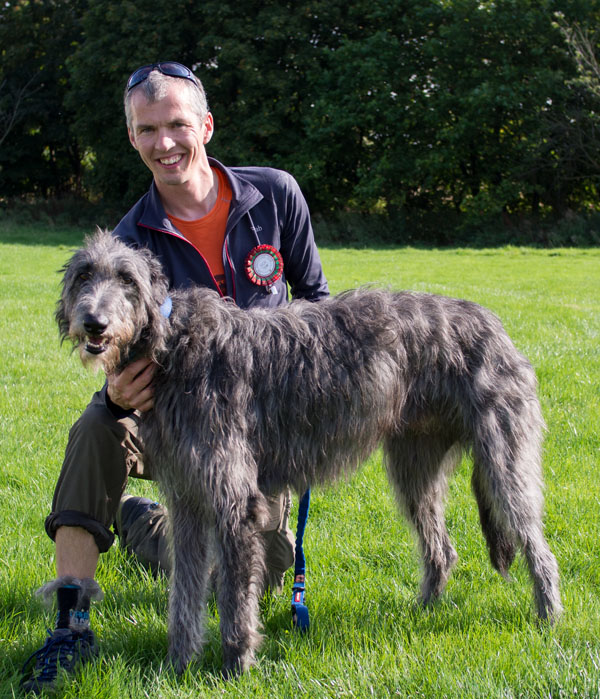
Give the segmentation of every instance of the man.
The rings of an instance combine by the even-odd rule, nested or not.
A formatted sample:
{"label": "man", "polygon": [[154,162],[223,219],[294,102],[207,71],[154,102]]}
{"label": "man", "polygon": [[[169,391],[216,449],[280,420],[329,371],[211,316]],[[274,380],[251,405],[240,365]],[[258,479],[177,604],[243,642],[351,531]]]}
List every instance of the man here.
{"label": "man", "polygon": [[[286,173],[267,168],[227,168],[207,156],[205,148],[214,133],[214,124],[201,83],[188,68],[172,61],[142,67],[129,76],[124,99],[129,140],[153,175],[152,186],[120,222],[113,233],[131,246],[147,246],[159,256],[172,287],[203,283],[243,307],[276,307],[287,302],[287,284],[293,296],[316,301],[329,294],[315,244],[307,206],[294,179]],[[123,543],[154,567],[166,567],[163,551],[165,514],[160,506],[139,498],[122,498],[129,475],[146,478],[137,428],[141,413],[152,408],[154,365],[142,357],[126,367],[121,374],[109,376],[103,389],[97,393],[71,431],[46,530],[56,544],[56,579],[42,588],[44,595],[56,594],[58,609],[57,625],[42,648],[32,656],[32,668],[21,683],[25,689],[37,692],[55,684],[58,666],[68,671],[95,654],[95,637],[89,626],[89,601],[102,593],[94,579],[99,554],[109,549],[115,539],[110,527],[116,519]],[[271,517],[263,533],[267,554],[268,584],[277,588],[286,569],[293,563],[293,537],[287,525],[290,503],[288,494],[271,499]],[[269,260],[279,256],[283,259],[283,276],[269,273]]]}

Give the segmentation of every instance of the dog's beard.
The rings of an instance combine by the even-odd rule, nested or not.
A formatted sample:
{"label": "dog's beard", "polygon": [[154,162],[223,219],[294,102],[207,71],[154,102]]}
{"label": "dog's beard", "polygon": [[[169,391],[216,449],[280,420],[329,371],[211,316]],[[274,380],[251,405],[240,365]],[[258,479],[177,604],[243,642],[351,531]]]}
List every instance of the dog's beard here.
{"label": "dog's beard", "polygon": [[102,333],[93,335],[86,332],[80,319],[84,317],[84,313],[78,313],[69,327],[69,336],[74,346],[78,351],[83,366],[97,372],[101,368],[107,373],[114,373],[122,368],[122,364],[128,360],[131,348],[136,339],[134,323],[118,319],[115,323],[110,323]]}
{"label": "dog's beard", "polygon": [[96,372],[102,368],[106,374],[118,372],[123,368],[123,364],[130,360],[131,350],[134,339],[134,327],[120,327],[121,332],[118,337],[108,333],[96,336],[91,336],[84,333],[75,331],[70,337],[78,351],[83,366]]}

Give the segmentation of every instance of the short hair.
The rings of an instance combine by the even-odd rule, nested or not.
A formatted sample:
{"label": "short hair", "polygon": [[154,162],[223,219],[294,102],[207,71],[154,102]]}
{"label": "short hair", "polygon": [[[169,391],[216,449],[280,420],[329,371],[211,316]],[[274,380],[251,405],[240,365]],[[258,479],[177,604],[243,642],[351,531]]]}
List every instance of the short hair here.
{"label": "short hair", "polygon": [[142,90],[144,95],[149,102],[155,102],[164,98],[173,81],[177,81],[182,90],[187,91],[190,105],[202,121],[209,112],[206,94],[201,81],[197,78],[193,81],[163,74],[158,69],[154,69],[149,74],[147,78],[130,90],[125,89],[124,98],[124,107],[127,126],[130,130],[132,123],[131,97],[135,91]]}

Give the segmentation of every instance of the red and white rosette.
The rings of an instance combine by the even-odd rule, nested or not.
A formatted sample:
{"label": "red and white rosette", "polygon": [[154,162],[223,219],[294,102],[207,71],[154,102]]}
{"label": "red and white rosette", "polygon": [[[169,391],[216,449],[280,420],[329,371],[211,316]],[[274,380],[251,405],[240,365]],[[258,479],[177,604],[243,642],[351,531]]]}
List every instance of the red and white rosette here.
{"label": "red and white rosette", "polygon": [[263,244],[255,247],[250,251],[245,261],[245,271],[248,278],[251,282],[259,286],[264,286],[268,290],[283,276],[283,260],[279,251],[274,247],[267,244]]}

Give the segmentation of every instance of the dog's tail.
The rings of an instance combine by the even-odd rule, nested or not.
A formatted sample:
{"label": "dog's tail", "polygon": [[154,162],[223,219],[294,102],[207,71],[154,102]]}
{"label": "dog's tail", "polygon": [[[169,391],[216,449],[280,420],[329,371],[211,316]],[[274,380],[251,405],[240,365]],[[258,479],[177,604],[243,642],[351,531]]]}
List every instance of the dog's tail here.
{"label": "dog's tail", "polygon": [[505,578],[509,578],[509,570],[514,560],[516,553],[516,541],[507,528],[498,522],[498,518],[494,513],[485,487],[478,476],[478,468],[474,469],[472,479],[472,487],[477,502],[482,530],[487,544],[491,562],[494,568]]}

